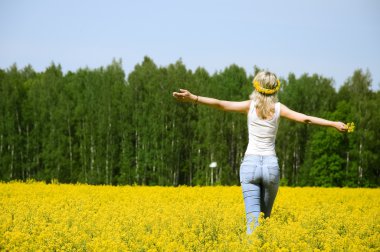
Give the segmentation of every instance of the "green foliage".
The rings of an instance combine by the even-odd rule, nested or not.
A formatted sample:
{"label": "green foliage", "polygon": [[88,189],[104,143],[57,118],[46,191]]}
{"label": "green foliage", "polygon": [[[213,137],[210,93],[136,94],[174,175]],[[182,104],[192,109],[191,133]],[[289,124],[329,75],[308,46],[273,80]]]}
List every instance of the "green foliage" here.
{"label": "green foliage", "polygon": [[[68,183],[170,185],[231,185],[238,184],[240,162],[243,157],[247,143],[246,115],[217,111],[207,107],[176,102],[171,95],[173,91],[184,88],[203,96],[209,96],[224,100],[247,100],[252,90],[252,76],[248,76],[243,68],[233,65],[211,75],[203,67],[191,72],[180,60],[166,67],[159,67],[148,56],[127,76],[123,71],[121,61],[113,61],[108,67],[96,69],[82,69],[64,74],[59,65],[52,64],[44,72],[36,73],[31,66],[19,70],[15,64],[6,70],[0,70],[0,180],[7,181],[19,179],[26,181],[32,179]],[[305,74],[297,78],[293,73],[283,80],[279,95],[280,101],[290,108],[299,112],[345,122],[356,122],[356,131],[351,134],[341,134],[332,129],[304,125],[281,119],[276,146],[281,172],[281,184],[295,186],[309,185],[316,186],[378,186],[380,182],[380,132],[379,128],[380,122],[380,93],[372,91],[370,74],[357,69],[337,93],[333,86],[333,81],[316,74],[310,76]],[[211,171],[209,163],[217,161],[217,167]]]}
{"label": "green foliage", "polygon": [[345,149],[343,143],[344,135],[331,129],[316,131],[308,143],[307,157],[302,168],[308,173],[303,177],[308,179],[306,184],[318,186],[341,186],[345,178],[344,169],[344,159],[339,155],[342,149]]}

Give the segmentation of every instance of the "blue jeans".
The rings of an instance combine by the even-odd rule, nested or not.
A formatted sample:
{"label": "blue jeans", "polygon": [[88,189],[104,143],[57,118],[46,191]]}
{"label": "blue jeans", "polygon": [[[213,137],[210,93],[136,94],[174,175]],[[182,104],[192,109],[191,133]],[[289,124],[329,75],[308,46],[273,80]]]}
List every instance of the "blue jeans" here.
{"label": "blue jeans", "polygon": [[257,225],[260,212],[264,212],[264,217],[268,217],[270,216],[273,205],[279,186],[279,170],[278,161],[276,156],[246,155],[241,163],[240,172],[240,180],[242,188],[246,213],[247,227],[247,234],[251,234]]}

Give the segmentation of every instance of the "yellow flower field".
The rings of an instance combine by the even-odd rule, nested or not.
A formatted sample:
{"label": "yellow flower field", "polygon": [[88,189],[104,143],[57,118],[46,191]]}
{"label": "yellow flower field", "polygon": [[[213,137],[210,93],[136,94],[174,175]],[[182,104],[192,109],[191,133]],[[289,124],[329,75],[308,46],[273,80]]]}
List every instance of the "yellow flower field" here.
{"label": "yellow flower field", "polygon": [[245,213],[240,187],[179,187],[101,186],[30,183],[0,183],[0,250],[11,251],[238,251],[380,251],[380,189],[300,188],[281,187],[270,219],[261,220],[261,226],[248,238],[245,233]]}

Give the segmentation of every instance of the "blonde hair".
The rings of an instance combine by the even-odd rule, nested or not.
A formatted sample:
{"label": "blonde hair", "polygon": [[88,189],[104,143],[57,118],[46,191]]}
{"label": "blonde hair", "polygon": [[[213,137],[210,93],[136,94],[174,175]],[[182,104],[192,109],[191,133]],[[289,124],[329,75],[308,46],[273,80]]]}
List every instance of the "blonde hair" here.
{"label": "blonde hair", "polygon": [[[257,114],[260,119],[267,119],[273,115],[275,111],[275,104],[278,100],[277,96],[277,92],[270,94],[261,93],[255,89],[250,96],[250,98],[255,104]],[[267,89],[274,89],[278,88],[279,82],[276,75],[270,72],[266,71],[260,71],[255,77],[253,81],[254,83],[258,83],[262,88]]]}

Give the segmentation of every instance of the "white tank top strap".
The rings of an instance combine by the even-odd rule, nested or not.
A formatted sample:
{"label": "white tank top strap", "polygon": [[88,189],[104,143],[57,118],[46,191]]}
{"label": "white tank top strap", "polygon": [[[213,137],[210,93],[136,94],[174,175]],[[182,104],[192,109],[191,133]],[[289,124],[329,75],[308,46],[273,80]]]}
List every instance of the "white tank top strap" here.
{"label": "white tank top strap", "polygon": [[275,115],[276,119],[280,117],[280,110],[281,106],[280,102],[276,102],[275,105]]}
{"label": "white tank top strap", "polygon": [[250,106],[249,113],[252,113],[255,108],[255,104],[254,100],[252,100]]}

